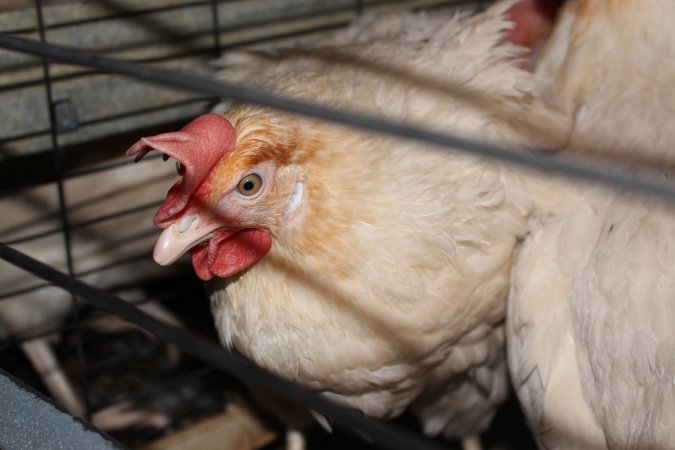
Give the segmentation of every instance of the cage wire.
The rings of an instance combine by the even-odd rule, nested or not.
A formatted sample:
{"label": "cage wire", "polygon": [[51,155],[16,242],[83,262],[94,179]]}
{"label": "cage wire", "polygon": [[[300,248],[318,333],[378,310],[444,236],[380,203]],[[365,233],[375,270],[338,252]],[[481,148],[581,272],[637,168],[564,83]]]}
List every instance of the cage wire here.
{"label": "cage wire", "polygon": [[[42,89],[43,102],[35,101],[47,114],[46,120],[36,120],[37,126],[10,122],[2,137],[4,179],[3,190],[6,196],[21,197],[49,203],[40,190],[47,182],[56,187],[57,205],[55,217],[44,216],[49,226],[35,232],[24,222],[11,221],[3,229],[3,238],[10,232],[9,243],[42,253],[45,246],[56,249],[60,238],[66,273],[84,279],[101,280],[120,270],[128,272],[150,257],[150,246],[140,253],[123,253],[83,266],[78,259],[88,258],[72,250],[83,246],[81,235],[92,234],[141,215],[148,216],[161,200],[160,195],[147,202],[131,202],[112,212],[103,208],[83,215],[77,213],[78,200],[72,191],[90,186],[93,180],[124,169],[129,163],[110,160],[110,155],[100,154],[93,159],[81,151],[96,143],[93,138],[109,135],[121,128],[109,125],[184,107],[191,115],[205,110],[207,100],[193,97],[164,99],[158,106],[146,101],[139,109],[93,116],[80,108],[78,117],[78,98],[63,97],[63,90],[53,86],[79,82],[87,92],[86,81],[94,75],[90,70],[61,73],[43,58],[40,62],[41,71],[17,70],[23,78],[4,77],[0,92],[6,94],[25,94],[24,105],[38,99]],[[107,430],[130,446],[137,446],[180,426],[223,409],[224,379],[215,375],[211,367],[184,360],[178,365],[168,361],[166,344],[127,332],[104,336],[90,331],[100,329],[97,323],[109,323],[109,317],[70,294],[69,305],[60,306],[70,316],[67,321],[62,316],[38,327],[28,324],[10,332],[10,338],[2,342],[3,362],[38,385],[45,384],[41,371],[51,371],[53,367],[35,367],[36,374],[15,362],[23,355],[15,349],[22,348],[32,363],[30,350],[45,352],[37,344],[58,336],[57,359],[81,404],[75,405],[81,415],[91,421],[99,412],[143,405],[143,409],[162,409],[161,415],[150,411],[144,414],[155,422],[139,428],[124,427]],[[47,23],[42,2],[36,1],[33,11],[13,11],[5,19],[3,29],[15,35],[36,35],[41,42],[46,42],[48,31],[56,35],[87,26],[188,10],[203,6],[211,9],[213,45],[194,46],[183,51],[161,55],[166,61],[195,56],[209,59],[219,55],[217,2],[185,2],[164,6],[157,2],[127,11],[115,8],[96,17],[77,18],[79,11],[61,18],[65,10],[51,12],[51,22]],[[137,278],[111,287],[123,293],[142,286],[144,293],[133,300],[136,305],[141,307],[172,300],[182,295],[203,299],[202,291],[189,281],[146,292],[153,280]],[[0,295],[0,317],[10,313],[11,302],[26,300],[64,300],[49,290],[49,284],[28,281],[18,287],[12,282],[4,286]],[[25,22],[34,12],[34,24],[8,30],[4,26]],[[170,122],[174,117],[165,113],[164,122]],[[67,185],[73,185],[70,195],[66,195]],[[195,402],[195,396],[210,400]]]}
{"label": "cage wire", "polygon": [[[69,184],[88,179],[104,184],[106,175],[130,166],[112,156],[139,135],[166,131],[205,111],[212,102],[225,98],[265,105],[369,130],[434,144],[442,151],[464,151],[535,169],[601,183],[627,191],[657,196],[669,201],[675,201],[675,187],[643,174],[610,171],[580,159],[560,160],[550,156],[510,150],[415,127],[284,98],[211,79],[196,70],[195,60],[206,61],[220,55],[223,50],[237,46],[281,45],[344,25],[348,20],[369,9],[465,3],[472,2],[386,2],[368,1],[334,2],[288,1],[297,7],[290,16],[262,1],[244,2],[156,0],[147,7],[134,8],[111,2],[94,15],[46,21],[41,0],[35,0],[33,22],[22,17],[17,26],[8,27],[1,19],[0,48],[41,58],[38,72],[33,70],[27,79],[2,79],[0,94],[28,93],[27,98],[35,99],[39,88],[44,100],[37,102],[43,122],[22,128],[8,119],[0,143],[0,191],[3,201],[50,186],[55,189],[49,195],[56,197],[57,211],[38,211],[50,220],[40,228],[32,222],[14,222],[1,234],[0,257],[37,276],[26,283],[1,287],[0,304],[60,286],[68,294],[63,321],[24,331],[7,330],[7,339],[0,344],[0,361],[19,358],[19,348],[52,336],[61,336],[60,360],[73,351],[76,355],[65,368],[83,402],[83,416],[92,420],[96,413],[114,406],[147,404],[187,385],[191,395],[187,403],[206,397],[213,399],[199,408],[184,405],[162,425],[142,433],[120,434],[126,445],[137,446],[224,408],[227,388],[236,381],[223,376],[222,371],[261,387],[327,416],[335,425],[367,439],[376,448],[440,448],[438,444],[390,424],[386,424],[343,409],[314,394],[266,372],[214,344],[212,331],[204,340],[138,309],[147,305],[180,304],[176,299],[191,296],[190,308],[182,307],[181,316],[198,303],[203,306],[200,316],[193,318],[198,330],[209,317],[207,302],[199,285],[189,276],[138,270],[139,277],[128,281],[119,278],[119,271],[150,259],[150,252],[120,254],[110,260],[81,265],[79,259],[87,260],[79,234],[97,226],[121,228],[119,222],[150,214],[161,202],[161,197],[124,203],[119,210],[79,214],[86,205],[69,203]],[[65,33],[71,29],[118,21],[146,21],[155,16],[199,9],[205,12],[202,23],[209,23],[208,31],[189,30],[178,38],[192,40],[194,45],[173,47],[156,55],[145,54],[132,62],[123,51],[113,57],[49,42],[48,33]],[[172,94],[145,88],[151,100],[132,110],[121,107],[97,116],[81,110],[82,100],[55,95],[55,85],[102,76],[115,74],[172,88]],[[98,357],[92,358],[90,325],[101,322],[105,315],[121,318],[160,338],[155,340],[135,331],[118,340],[98,337]],[[247,15],[232,13],[256,3],[276,10],[259,20],[262,30],[256,36],[229,23]],[[61,263],[46,265],[12,248],[26,246],[25,254],[45,247],[44,240],[60,240]],[[130,367],[114,370],[116,365],[134,360],[142,367],[152,355],[159,363],[157,368],[142,370],[126,384],[120,382]],[[167,369],[172,345],[193,358]],[[111,390],[118,383],[128,390],[107,397],[91,390],[97,382]],[[96,283],[113,293],[132,293],[129,303],[79,280]],[[138,230],[138,239],[154,239],[154,230]],[[183,58],[194,71],[178,71]],[[40,385],[36,372],[22,369]],[[276,27],[283,18],[292,24],[283,28]],[[28,59],[18,59],[18,66],[31,65]],[[89,148],[101,149],[94,156]],[[170,184],[161,178],[163,189]]]}

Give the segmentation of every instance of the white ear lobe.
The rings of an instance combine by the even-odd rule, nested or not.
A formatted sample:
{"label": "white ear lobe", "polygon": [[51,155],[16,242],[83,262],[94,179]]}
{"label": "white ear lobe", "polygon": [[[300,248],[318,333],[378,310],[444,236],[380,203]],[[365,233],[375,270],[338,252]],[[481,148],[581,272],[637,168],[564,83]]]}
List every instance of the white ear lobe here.
{"label": "white ear lobe", "polygon": [[295,188],[289,200],[286,208],[283,214],[286,217],[293,213],[302,205],[304,193],[304,184],[300,179],[296,184]]}

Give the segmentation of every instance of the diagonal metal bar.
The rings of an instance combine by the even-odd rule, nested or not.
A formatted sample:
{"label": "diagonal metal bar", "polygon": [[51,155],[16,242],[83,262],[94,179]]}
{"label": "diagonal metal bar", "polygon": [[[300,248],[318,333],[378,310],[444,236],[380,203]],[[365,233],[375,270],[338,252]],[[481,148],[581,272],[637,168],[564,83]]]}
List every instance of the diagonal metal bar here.
{"label": "diagonal metal bar", "polygon": [[152,67],[131,62],[98,55],[70,47],[51,44],[45,44],[0,32],[0,47],[7,49],[52,59],[60,62],[95,68],[101,71],[128,76],[142,80],[222,98],[227,98],[246,103],[254,103],[301,114],[363,129],[432,144],[450,151],[460,151],[551,173],[555,173],[638,193],[652,195],[675,203],[675,183],[667,183],[659,180],[655,174],[650,177],[592,165],[583,159],[567,156],[564,160],[541,153],[517,151],[418,127],[408,124],[340,110],[276,95],[188,73]]}
{"label": "diagonal metal bar", "polygon": [[85,299],[96,307],[112,313],[143,328],[163,340],[172,343],[182,351],[243,381],[264,387],[268,391],[292,402],[312,410],[330,419],[331,423],[346,431],[372,442],[383,448],[394,450],[421,449],[440,450],[446,447],[417,435],[411,432],[378,420],[371,419],[356,411],[343,408],[320,396],[258,367],[244,358],[228,352],[212,342],[160,321],[115,296],[86,284],[28,256],[0,242],[0,258],[5,260],[47,281]]}

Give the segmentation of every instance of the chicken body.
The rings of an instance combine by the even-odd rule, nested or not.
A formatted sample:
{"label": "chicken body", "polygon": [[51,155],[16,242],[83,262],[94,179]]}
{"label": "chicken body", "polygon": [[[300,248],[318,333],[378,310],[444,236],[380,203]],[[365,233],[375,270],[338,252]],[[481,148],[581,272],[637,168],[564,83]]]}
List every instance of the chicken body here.
{"label": "chicken body", "polygon": [[[373,417],[391,418],[410,406],[423,421],[426,433],[469,438],[483,431],[509,390],[505,364],[503,322],[514,251],[532,216],[547,215],[555,201],[506,169],[473,157],[443,153],[411,142],[374,135],[258,107],[240,106],[229,110],[224,116],[202,115],[179,132],[142,139],[127,152],[139,158],[154,148],[179,160],[183,172],[154,219],[164,231],[155,249],[155,260],[168,265],[189,248],[197,274],[208,282],[215,322],[224,346],[235,348],[260,365]],[[332,49],[319,57],[303,54],[276,61],[252,56],[224,62],[223,77],[278,93],[511,145],[562,147],[566,141],[567,121],[535,100],[531,75],[518,68],[517,48],[503,42],[506,5],[500,5],[475,18],[451,17],[432,35],[419,40],[387,40]],[[524,125],[536,117],[540,127],[535,133]]]}
{"label": "chicken body", "polygon": [[[516,266],[507,324],[509,364],[514,385],[542,449],[675,449],[675,333],[671,325],[675,317],[675,249],[672,238],[675,216],[672,209],[653,201],[639,201],[590,189],[568,215],[537,230],[525,242]],[[570,143],[573,151],[606,155],[630,168],[634,162],[657,164],[668,172],[672,167],[675,130],[667,124],[673,116],[672,82],[675,78],[671,24],[675,16],[669,1],[602,1],[567,1],[537,69],[539,88],[551,102],[563,108],[575,121]]]}
{"label": "chicken body", "polygon": [[672,21],[675,17],[671,2],[667,0],[637,1],[574,1],[566,1],[559,13],[555,29],[537,64],[536,72],[538,89],[546,100],[574,117],[575,124],[570,147],[577,152],[610,156],[612,160],[647,164],[659,168],[667,166],[670,171],[675,167],[675,151],[670,150],[675,133],[670,125],[671,118],[675,115],[675,94],[670,87],[675,79],[675,47],[673,40]]}
{"label": "chicken body", "polygon": [[[239,275],[236,282],[211,281],[212,305],[221,338],[227,346],[234,346],[260,365],[376,417],[395,417],[420,394],[437,370],[438,385],[453,383],[467,390],[467,402],[454,405],[457,415],[480,405],[479,422],[469,421],[473,432],[479,431],[507,392],[501,349],[503,342],[501,324],[511,251],[523,223],[517,212],[505,207],[501,214],[474,214],[484,208],[454,196],[451,184],[439,181],[454,171],[462,171],[471,181],[483,176],[492,187],[500,182],[498,175],[484,173],[483,168],[452,164],[439,154],[411,160],[405,147],[391,141],[386,147],[365,144],[366,135],[336,133],[326,141],[309,130],[296,128],[287,131],[324,148],[324,152],[299,167],[285,167],[293,183],[303,182],[302,215],[273,231],[276,243],[254,269]],[[484,229],[467,236],[449,223],[452,213],[464,220],[477,220]],[[510,221],[515,229],[493,233],[494,219]],[[451,421],[456,433],[469,428]],[[486,191],[488,205],[496,200]],[[356,146],[368,152],[350,153]],[[334,138],[340,145],[327,148]],[[472,246],[481,246],[477,256]],[[386,174],[387,181],[374,174]],[[389,178],[398,180],[393,187]],[[482,257],[489,261],[484,267]]]}
{"label": "chicken body", "polygon": [[514,283],[509,302],[507,329],[509,364],[514,385],[541,448],[562,449],[662,449],[675,447],[675,334],[671,325],[675,312],[672,305],[675,294],[675,249],[670,241],[675,215],[672,210],[654,202],[637,202],[591,190],[566,217],[550,223],[526,239],[514,270]]}

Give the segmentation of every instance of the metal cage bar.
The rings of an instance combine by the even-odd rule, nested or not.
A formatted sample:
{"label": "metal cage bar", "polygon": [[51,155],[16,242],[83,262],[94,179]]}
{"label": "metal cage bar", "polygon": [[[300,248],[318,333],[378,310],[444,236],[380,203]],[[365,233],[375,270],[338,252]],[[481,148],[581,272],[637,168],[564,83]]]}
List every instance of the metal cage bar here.
{"label": "metal cage bar", "polygon": [[[52,148],[54,175],[56,180],[59,208],[59,214],[64,242],[64,248],[68,273],[73,277],[75,272],[71,248],[71,229],[68,217],[61,165],[61,151],[59,143],[55,105],[53,97],[49,62],[46,58],[42,58],[45,92],[49,113],[50,133]],[[89,384],[87,376],[83,337],[78,326],[75,332],[77,358],[82,369],[79,373],[79,383],[81,388],[86,417],[90,419],[91,411],[91,406],[88,388]],[[47,44],[41,0],[35,0],[35,7],[39,36],[42,43]],[[80,319],[77,297],[71,293],[73,321],[76,327]]]}
{"label": "metal cage bar", "polygon": [[165,69],[150,67],[127,61],[102,56],[65,46],[42,44],[31,40],[0,33],[0,47],[12,50],[53,59],[61,62],[92,67],[105,72],[119,74],[170,87],[197,92],[219,98],[227,98],[245,103],[258,104],[354,127],[359,129],[417,141],[433,145],[443,151],[463,152],[549,173],[557,174],[645,195],[655,196],[675,203],[675,184],[663,182],[635,170],[631,173],[610,170],[606,167],[595,164],[586,158],[570,157],[563,159],[540,153],[519,151],[434,131],[400,122],[382,119],[362,114],[343,111],[309,102],[292,99],[196,75]]}
{"label": "metal cage bar", "polygon": [[174,344],[184,352],[219,369],[228,373],[243,381],[259,386],[287,400],[305,407],[328,418],[332,424],[351,434],[365,439],[387,449],[396,450],[407,450],[413,448],[423,450],[442,449],[447,447],[418,435],[381,421],[369,418],[358,412],[340,407],[332,402],[291,382],[274,375],[241,357],[226,351],[222,347],[155,319],[142,311],[106,292],[88,285],[68,275],[58,271],[5,245],[0,242],[0,258],[5,260],[49,282],[85,299],[98,308],[105,310],[140,326],[165,341]]}

